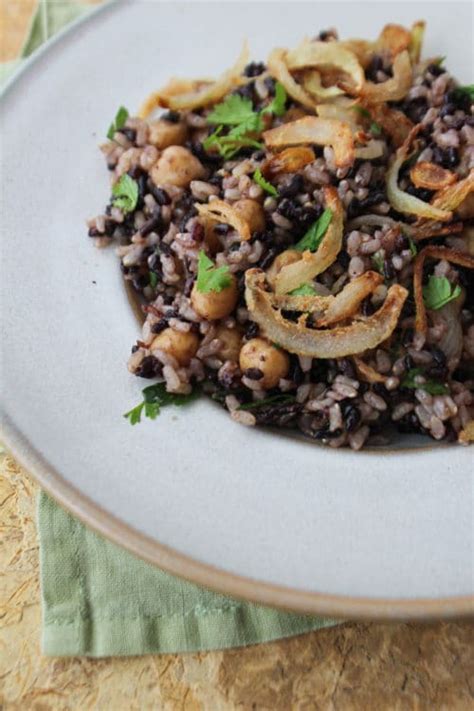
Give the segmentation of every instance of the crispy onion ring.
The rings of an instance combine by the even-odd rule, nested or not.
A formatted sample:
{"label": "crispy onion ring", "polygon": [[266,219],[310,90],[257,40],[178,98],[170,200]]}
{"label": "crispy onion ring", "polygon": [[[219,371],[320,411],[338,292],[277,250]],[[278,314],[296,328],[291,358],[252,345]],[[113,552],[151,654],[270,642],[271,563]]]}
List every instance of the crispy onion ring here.
{"label": "crispy onion ring", "polygon": [[293,173],[299,171],[306,165],[314,161],[315,157],[314,151],[310,147],[304,146],[296,146],[285,149],[273,155],[264,162],[261,168],[262,174],[267,178],[271,178],[284,173]]}
{"label": "crispy onion ring", "polygon": [[411,33],[401,25],[390,23],[384,26],[377,40],[376,44],[378,50],[387,51],[392,58],[401,52],[409,48],[411,39]]}
{"label": "crispy onion ring", "polygon": [[395,147],[401,146],[407,138],[414,126],[414,124],[406,117],[404,113],[393,108],[383,103],[374,103],[376,104],[365,103],[364,105],[371,115],[372,119],[378,124],[392,140]]}
{"label": "crispy onion ring", "polygon": [[267,61],[268,69],[271,75],[281,83],[284,87],[289,96],[309,109],[313,109],[316,101],[299,85],[291,75],[285,61],[287,52],[281,48],[276,48],[270,54]]}
{"label": "crispy onion ring", "polygon": [[302,82],[303,87],[305,91],[319,101],[325,101],[343,95],[344,91],[336,85],[325,87],[322,83],[320,74],[318,71],[313,69],[304,72]]}
{"label": "crispy onion ring", "polygon": [[270,148],[277,148],[285,146],[311,144],[333,146],[336,167],[349,167],[354,161],[354,145],[351,128],[347,123],[334,119],[328,119],[312,116],[307,117],[282,125],[264,132],[263,136],[266,146]]}
{"label": "crispy onion ring", "polygon": [[377,372],[376,370],[366,363],[358,356],[354,356],[353,359],[356,369],[359,375],[364,381],[372,384],[375,383],[386,383],[387,377]]}
{"label": "crispy onion ring", "polygon": [[438,165],[427,161],[419,161],[410,169],[410,176],[411,180],[416,187],[425,188],[436,191],[449,186],[456,182],[457,177],[452,171],[445,169]]}
{"label": "crispy onion ring", "polygon": [[316,252],[304,251],[299,260],[282,268],[275,278],[275,290],[277,294],[286,294],[311,280],[324,271],[335,261],[342,245],[344,212],[336,188],[332,187],[324,187],[324,206],[332,210],[332,218],[327,230]]}
{"label": "crispy onion ring", "polygon": [[421,129],[421,124],[417,124],[413,129],[401,147],[397,150],[396,154],[389,167],[386,180],[387,184],[387,196],[391,205],[399,212],[418,215],[418,216],[441,221],[446,221],[450,220],[452,216],[451,212],[423,201],[418,198],[403,191],[398,186],[398,177],[399,171],[407,156],[411,142]]}
{"label": "crispy onion ring", "polygon": [[249,269],[245,274],[246,284],[245,299],[253,320],[258,323],[263,334],[271,341],[277,343],[289,352],[319,358],[337,358],[360,353],[373,348],[388,338],[396,327],[403,304],[409,292],[403,287],[395,283],[389,288],[385,302],[377,312],[363,321],[359,321],[347,326],[330,329],[311,329],[284,319],[281,313],[273,308],[270,294],[265,291],[265,273],[257,269]]}
{"label": "crispy onion ring", "polygon": [[360,95],[366,100],[372,103],[376,103],[388,101],[397,101],[403,99],[406,95],[411,86],[412,80],[412,71],[409,53],[405,50],[396,56],[393,65],[393,77],[383,82],[379,83],[365,82]]}
{"label": "crispy onion ring", "polygon": [[146,118],[156,107],[162,107],[174,110],[195,109],[219,102],[224,96],[242,83],[242,73],[249,60],[249,49],[246,41],[239,56],[233,66],[222,74],[217,80],[211,82],[174,79],[163,89],[153,93],[146,99],[138,114],[142,118]]}
{"label": "crispy onion ring", "polygon": [[207,204],[195,204],[199,214],[207,223],[223,223],[231,225],[238,233],[240,237],[243,241],[248,241],[251,237],[251,231],[249,223],[245,220],[243,216],[229,204],[222,200],[217,199]]}
{"label": "crispy onion ring", "polygon": [[420,59],[426,24],[425,21],[417,21],[412,25],[410,42],[408,50],[412,64],[414,65],[418,63]]}
{"label": "crispy onion ring", "polygon": [[293,50],[289,51],[286,56],[286,61],[287,65],[290,70],[296,70],[310,67],[314,68],[323,67],[332,67],[338,69],[351,78],[353,92],[360,92],[364,83],[364,73],[356,56],[349,50],[343,47],[337,42],[308,41],[306,40]]}
{"label": "crispy onion ring", "polygon": [[415,329],[419,333],[425,334],[427,329],[427,318],[426,309],[423,298],[422,286],[423,276],[423,267],[426,258],[432,258],[446,261],[472,269],[474,269],[474,257],[468,255],[453,249],[441,246],[430,245],[421,250],[414,261],[414,296],[416,307]]}

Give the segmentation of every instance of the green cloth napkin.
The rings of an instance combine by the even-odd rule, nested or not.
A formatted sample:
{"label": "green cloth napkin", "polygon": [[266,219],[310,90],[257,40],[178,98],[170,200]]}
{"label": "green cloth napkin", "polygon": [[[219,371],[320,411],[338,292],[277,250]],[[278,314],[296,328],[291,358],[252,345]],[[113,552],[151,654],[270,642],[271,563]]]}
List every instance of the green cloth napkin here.
{"label": "green cloth napkin", "polygon": [[[45,654],[55,656],[86,655],[95,657],[220,649],[264,642],[338,624],[333,620],[295,614],[240,601],[217,594],[174,577],[146,563],[97,535],[67,513],[42,491],[38,500],[43,628],[42,650]],[[89,8],[70,2],[43,0],[36,11],[22,54],[24,58],[68,22],[87,12]],[[9,62],[9,71],[21,65],[21,59],[13,66]]]}

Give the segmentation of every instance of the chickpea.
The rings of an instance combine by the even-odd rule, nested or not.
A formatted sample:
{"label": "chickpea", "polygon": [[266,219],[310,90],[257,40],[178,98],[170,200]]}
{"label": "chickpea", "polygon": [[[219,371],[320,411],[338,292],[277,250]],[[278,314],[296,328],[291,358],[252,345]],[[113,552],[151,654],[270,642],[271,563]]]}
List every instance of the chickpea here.
{"label": "chickpea", "polygon": [[205,293],[198,291],[197,287],[197,283],[194,284],[191,295],[191,303],[192,307],[197,314],[203,318],[209,320],[217,320],[226,317],[232,312],[236,305],[238,298],[238,292],[237,281],[234,275],[229,275],[231,279],[231,284],[220,291],[221,292],[212,291]]}
{"label": "chickpea", "polygon": [[230,329],[224,326],[219,326],[216,332],[216,338],[220,340],[222,344],[218,352],[218,354],[223,360],[237,362],[239,361],[239,355],[241,347],[242,331],[238,328],[234,328]]}
{"label": "chickpea", "polygon": [[206,172],[199,160],[187,149],[181,146],[169,146],[164,150],[155,166],[151,169],[151,178],[156,185],[171,184],[178,187],[187,187],[192,180],[203,178]]}
{"label": "chickpea", "polygon": [[302,257],[301,253],[296,250],[291,250],[291,249],[283,252],[276,257],[267,271],[267,278],[269,283],[273,288],[276,277],[283,267],[287,266],[300,260]]}
{"label": "chickpea", "polygon": [[265,215],[262,206],[256,201],[252,199],[240,199],[232,205],[234,209],[249,225],[251,233],[258,231],[263,231],[265,228]]}
{"label": "chickpea", "polygon": [[150,123],[149,139],[149,143],[160,149],[164,149],[170,146],[177,145],[182,145],[186,141],[188,134],[188,130],[186,124],[182,122],[174,123],[162,119]]}
{"label": "chickpea", "polygon": [[278,385],[279,380],[288,374],[289,366],[289,358],[287,353],[273,345],[263,338],[254,338],[247,342],[241,349],[239,361],[240,367],[243,372],[250,368],[258,368],[264,375],[258,382],[264,389],[269,389]]}
{"label": "chickpea", "polygon": [[199,338],[195,333],[189,332],[181,332],[168,327],[155,337],[151,345],[151,350],[159,349],[171,356],[175,358],[180,366],[187,366],[198,350],[199,344]]}

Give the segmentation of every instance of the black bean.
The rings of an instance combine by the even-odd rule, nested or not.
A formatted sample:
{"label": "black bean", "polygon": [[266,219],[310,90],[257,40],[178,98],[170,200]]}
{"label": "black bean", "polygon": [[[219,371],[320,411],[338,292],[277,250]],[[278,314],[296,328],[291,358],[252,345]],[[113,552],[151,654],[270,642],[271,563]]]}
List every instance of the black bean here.
{"label": "black bean", "polygon": [[140,377],[149,379],[161,374],[162,368],[160,363],[155,356],[149,355],[144,357],[144,358],[136,370],[134,374]]}
{"label": "black bean", "polygon": [[258,368],[254,367],[252,368],[247,368],[247,369],[243,371],[243,375],[248,378],[252,380],[260,380],[264,375],[263,371]]}
{"label": "black bean", "polygon": [[295,421],[302,409],[302,405],[295,402],[264,406],[259,408],[254,411],[257,424],[262,425],[271,425],[281,427],[288,426],[290,422]]}
{"label": "black bean", "polygon": [[88,236],[91,237],[99,237],[103,235],[103,233],[99,232],[99,230],[95,227],[90,227],[88,231]]}
{"label": "black bean", "polygon": [[275,259],[279,252],[276,248],[270,248],[267,253],[262,256],[258,263],[258,267],[263,270],[267,269]]}
{"label": "black bean", "polygon": [[362,200],[354,197],[349,204],[347,211],[348,218],[353,218],[363,213],[367,208],[380,203],[386,199],[386,195],[384,191],[380,190],[375,190]]}
{"label": "black bean", "polygon": [[275,80],[271,77],[269,76],[265,78],[264,83],[264,84],[268,90],[271,95],[274,95],[275,91]]}
{"label": "black bean", "polygon": [[168,327],[168,319],[164,317],[162,317],[159,321],[152,325],[151,329],[152,333],[158,334],[159,333]]}
{"label": "black bean", "polygon": [[382,55],[375,54],[372,58],[367,67],[365,73],[367,79],[373,82],[377,82],[377,74],[379,71],[383,71],[384,64]]}
{"label": "black bean", "polygon": [[456,110],[456,106],[452,103],[445,103],[441,108],[439,112],[439,116],[440,118],[444,118],[445,116],[454,114]]}
{"label": "black bean", "polygon": [[301,174],[294,174],[286,180],[284,184],[280,185],[279,190],[280,197],[287,198],[295,197],[297,194],[302,192],[304,188],[304,180]]}
{"label": "black bean", "polygon": [[413,369],[414,365],[413,357],[408,354],[404,357],[403,363],[404,361],[404,366],[406,371]]}
{"label": "black bean", "polygon": [[140,274],[132,280],[133,287],[134,287],[136,291],[141,292],[149,283],[149,278],[147,274]]}
{"label": "black bean", "polygon": [[135,142],[137,133],[135,129],[129,128],[123,128],[118,131],[121,133],[132,143],[134,143]]}
{"label": "black bean", "polygon": [[375,308],[373,304],[372,303],[370,295],[363,300],[363,301],[361,305],[361,310],[363,315],[366,316],[370,316],[375,312]]}
{"label": "black bean", "polygon": [[415,413],[411,412],[400,419],[397,423],[397,430],[402,433],[418,433],[424,431]]}
{"label": "black bean", "polygon": [[153,231],[159,228],[162,222],[161,217],[161,213],[159,205],[154,211],[153,216],[143,224],[139,231],[139,232],[142,237],[146,237],[148,235]]}
{"label": "black bean", "polygon": [[388,391],[383,383],[374,383],[372,386],[373,393],[374,392],[385,400],[390,397],[389,396],[389,391]]}
{"label": "black bean", "polygon": [[263,160],[265,158],[266,154],[265,150],[264,150],[261,149],[256,151],[252,154],[252,158],[257,161]]}
{"label": "black bean", "polygon": [[259,331],[259,327],[258,324],[252,321],[250,321],[246,324],[245,329],[245,339],[250,340],[258,336]]}
{"label": "black bean", "polygon": [[449,92],[446,96],[446,100],[454,104],[457,109],[465,111],[466,114],[470,114],[472,102],[468,92],[461,91],[457,88]]}
{"label": "black bean", "polygon": [[215,153],[209,153],[203,148],[202,142],[198,141],[187,141],[185,145],[201,162],[210,166],[220,166],[222,163],[222,158],[219,154]]}
{"label": "black bean", "polygon": [[415,187],[414,185],[410,184],[405,188],[405,192],[416,197],[425,202],[429,202],[434,194],[434,191],[428,189]]}
{"label": "black bean", "polygon": [[168,205],[171,203],[171,199],[167,192],[163,189],[155,185],[150,179],[147,186],[149,191],[155,199],[157,203],[161,206]]}
{"label": "black bean", "polygon": [[384,258],[383,269],[383,274],[385,278],[385,279],[389,280],[393,279],[396,275],[396,271],[393,266],[392,262],[390,259],[386,258],[385,260]]}
{"label": "black bean", "polygon": [[413,343],[414,333],[414,329],[410,328],[408,328],[403,332],[401,342],[402,340],[402,344],[404,347],[408,347]]}
{"label": "black bean", "polygon": [[340,406],[344,422],[345,428],[347,432],[351,432],[355,430],[359,424],[361,420],[361,415],[359,409],[352,403],[350,399],[347,399],[340,402]]}
{"label": "black bean", "polygon": [[131,349],[131,353],[133,354],[134,353],[139,349],[138,345],[133,345]]}
{"label": "black bean", "polygon": [[138,166],[134,166],[127,173],[132,179],[137,180],[143,175],[147,175],[145,171],[143,171],[143,169]]}
{"label": "black bean", "polygon": [[304,374],[300,366],[298,357],[290,354],[290,365],[288,375],[288,379],[292,381],[297,385],[303,384],[304,380]]}
{"label": "black bean", "polygon": [[347,358],[341,358],[337,360],[337,366],[340,372],[347,377],[352,378],[356,378],[356,373],[355,368],[352,362]]}
{"label": "black bean", "polygon": [[346,251],[343,250],[339,253],[337,261],[346,270],[349,265],[350,261],[350,257]]}
{"label": "black bean", "polygon": [[161,115],[159,119],[166,121],[170,123],[176,123],[180,122],[181,118],[181,114],[179,112],[170,110]]}
{"label": "black bean", "polygon": [[451,146],[445,149],[442,149],[438,146],[436,146],[433,151],[433,161],[438,164],[445,168],[451,168],[457,166],[460,160],[459,153],[457,149]]}
{"label": "black bean", "polygon": [[244,76],[249,77],[255,77],[263,73],[266,69],[266,65],[262,62],[251,62],[245,67],[243,72]]}
{"label": "black bean", "polygon": [[252,100],[254,92],[254,82],[248,82],[234,91],[233,94]]}
{"label": "black bean", "polygon": [[223,223],[219,223],[214,226],[214,232],[219,235],[226,235],[230,230],[231,229],[229,225]]}
{"label": "black bean", "polygon": [[427,70],[431,75],[435,77],[439,76],[444,73],[445,73],[445,69],[439,64],[431,63],[433,64],[428,65]]}

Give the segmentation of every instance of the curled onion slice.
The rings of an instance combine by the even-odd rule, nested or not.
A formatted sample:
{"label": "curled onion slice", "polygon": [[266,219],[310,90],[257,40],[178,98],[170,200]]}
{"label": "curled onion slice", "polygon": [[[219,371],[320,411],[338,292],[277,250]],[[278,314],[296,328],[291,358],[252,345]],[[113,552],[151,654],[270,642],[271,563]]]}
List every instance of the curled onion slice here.
{"label": "curled onion slice", "polygon": [[223,223],[231,225],[238,233],[242,240],[247,241],[251,239],[251,232],[249,223],[244,219],[242,215],[229,204],[222,200],[217,199],[207,204],[195,204],[200,217],[204,218],[205,222],[216,223]]}
{"label": "curled onion slice", "polygon": [[377,103],[373,104],[367,103],[365,105],[372,118],[385,132],[392,140],[394,145],[397,147],[401,146],[407,138],[414,126],[414,124],[406,117],[404,113],[392,108],[386,104],[382,103]]}
{"label": "curled onion slice", "polygon": [[263,137],[267,147],[272,148],[294,145],[311,144],[333,146],[335,163],[337,167],[348,167],[354,162],[354,145],[351,128],[347,123],[334,119],[327,119],[311,116],[306,117],[277,127],[264,132]]}
{"label": "curled onion slice", "polygon": [[410,171],[410,177],[413,183],[417,187],[426,188],[430,190],[439,190],[449,186],[456,182],[457,178],[452,171],[445,169],[438,165],[427,161],[420,161],[415,164]]}
{"label": "curled onion slice", "polygon": [[286,61],[287,65],[290,70],[302,69],[308,67],[333,67],[338,69],[351,78],[351,88],[356,92],[360,91],[364,82],[364,72],[355,54],[343,47],[337,42],[305,41],[293,50],[289,51],[286,57]]}
{"label": "curled onion slice", "polygon": [[396,24],[386,24],[382,30],[376,42],[377,49],[388,52],[392,58],[394,57],[403,51],[409,49],[411,38],[411,34],[407,29],[400,25]]}
{"label": "curled onion slice", "polygon": [[405,50],[396,56],[393,63],[393,76],[384,82],[379,83],[365,82],[360,94],[368,101],[372,103],[376,103],[388,101],[397,101],[403,99],[406,95],[411,86],[412,80],[412,71],[409,53]]}
{"label": "curled onion slice", "polygon": [[302,146],[296,146],[285,149],[273,155],[263,163],[261,170],[263,175],[268,178],[271,178],[284,173],[293,173],[299,171],[306,165],[314,161],[315,157],[314,151],[310,147]]}
{"label": "curled onion slice", "polygon": [[347,326],[330,329],[312,329],[286,320],[279,311],[274,309],[271,302],[271,294],[265,291],[265,274],[257,269],[249,269],[245,274],[246,284],[245,299],[253,320],[258,323],[263,334],[270,340],[276,343],[289,352],[319,358],[337,358],[360,353],[375,347],[388,338],[396,327],[403,304],[409,292],[403,287],[395,283],[389,288],[385,302],[377,312],[363,321],[359,321]]}
{"label": "curled onion slice", "polygon": [[377,372],[376,370],[366,363],[358,356],[354,356],[353,360],[357,371],[360,376],[365,382],[372,383],[386,383],[387,377]]}
{"label": "curled onion slice", "polygon": [[474,192],[474,168],[466,178],[452,185],[447,186],[438,192],[433,198],[431,203],[436,209],[449,210],[454,210],[460,206],[470,193]]}
{"label": "curled onion slice", "polygon": [[423,276],[423,267],[426,258],[443,259],[449,262],[472,269],[474,269],[474,257],[468,255],[456,250],[441,246],[429,245],[419,252],[414,262],[414,295],[416,310],[415,328],[418,333],[426,334],[427,326],[427,320],[426,309],[423,298],[422,286]]}
{"label": "curled onion slice", "polygon": [[375,139],[370,141],[366,146],[362,146],[356,147],[355,152],[355,157],[359,159],[368,160],[372,160],[376,159],[380,157],[384,154],[385,146],[384,141]]}
{"label": "curled onion slice", "polygon": [[289,96],[306,107],[311,109],[314,108],[315,101],[295,80],[290,73],[286,63],[286,50],[279,48],[275,48],[270,54],[267,61],[268,69],[271,75],[281,83],[284,87]]}
{"label": "curled onion slice", "polygon": [[219,102],[222,98],[242,82],[242,73],[249,60],[249,50],[246,41],[235,64],[221,75],[217,80],[210,82],[206,81],[174,80],[160,91],[155,92],[149,96],[140,109],[139,116],[145,119],[156,107],[164,107],[174,110],[195,109]]}
{"label": "curled onion slice", "polygon": [[406,159],[411,142],[421,129],[421,124],[417,124],[413,129],[401,147],[397,150],[396,154],[389,167],[387,174],[387,195],[390,203],[397,211],[409,214],[413,214],[435,220],[444,221],[450,220],[452,216],[451,212],[423,201],[418,198],[403,191],[398,186],[398,176],[400,168]]}
{"label": "curled onion slice", "polygon": [[417,64],[420,60],[421,53],[425,30],[426,24],[424,21],[418,21],[413,24],[411,29],[411,33],[410,42],[408,49],[411,61],[413,65]]}
{"label": "curled onion slice", "polygon": [[277,294],[285,294],[310,281],[319,274],[326,270],[335,260],[342,246],[343,228],[343,208],[336,189],[332,187],[324,187],[324,206],[332,211],[332,219],[323,238],[316,252],[304,251],[299,260],[282,268],[276,276],[275,281],[275,290]]}
{"label": "curled onion slice", "polygon": [[344,94],[344,91],[336,85],[325,87],[322,83],[320,73],[316,70],[313,69],[305,72],[303,78],[302,84],[305,91],[313,96],[319,101],[325,101]]}

